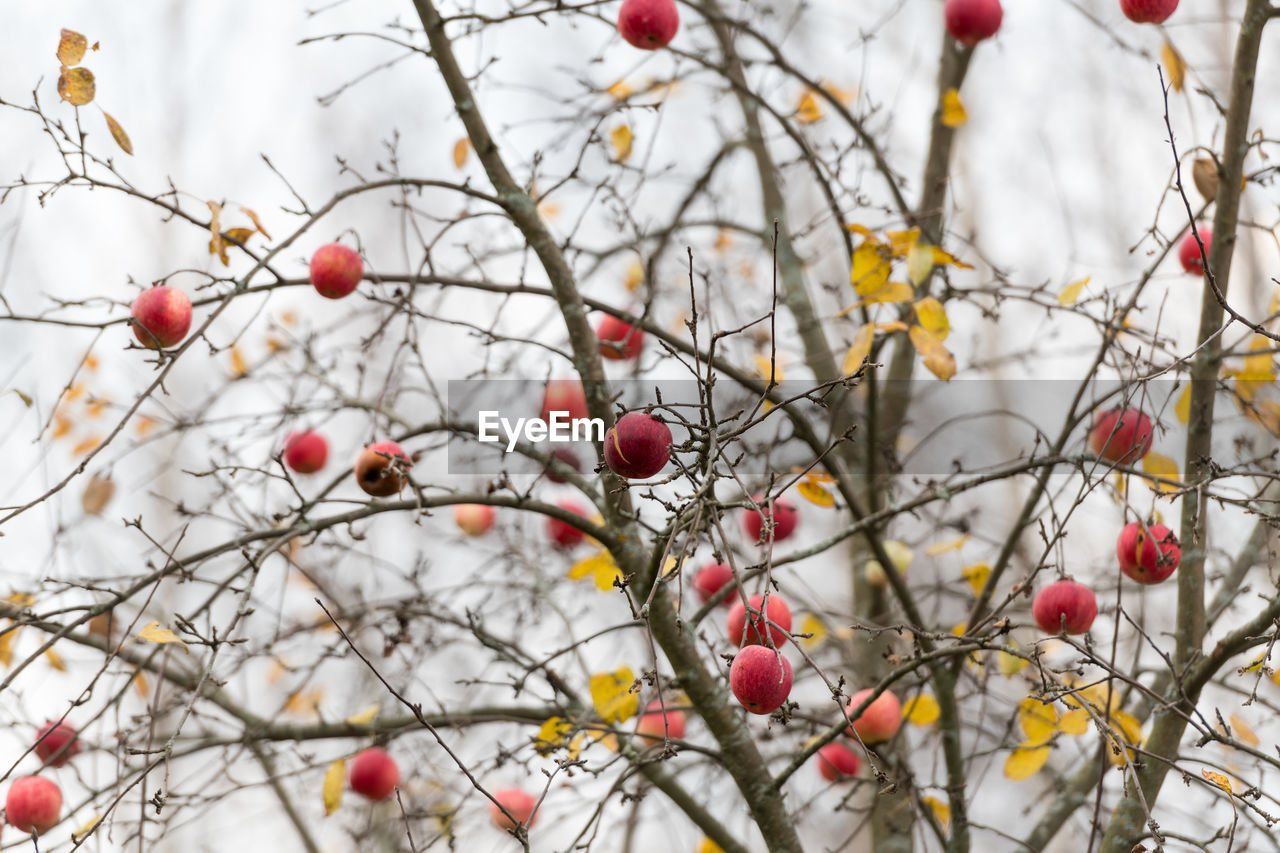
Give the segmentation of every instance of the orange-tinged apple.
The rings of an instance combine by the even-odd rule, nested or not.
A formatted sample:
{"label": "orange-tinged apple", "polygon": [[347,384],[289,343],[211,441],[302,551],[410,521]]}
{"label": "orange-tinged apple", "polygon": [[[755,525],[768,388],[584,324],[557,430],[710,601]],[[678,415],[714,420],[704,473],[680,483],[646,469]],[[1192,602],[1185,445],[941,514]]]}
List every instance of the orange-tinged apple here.
{"label": "orange-tinged apple", "polygon": [[463,532],[470,536],[481,536],[493,527],[496,516],[495,510],[492,506],[481,504],[456,504],[453,511],[455,523]]}
{"label": "orange-tinged apple", "polygon": [[59,786],[51,780],[37,776],[25,776],[12,781],[6,796],[5,812],[8,823],[23,832],[45,834],[58,822],[63,800]]}
{"label": "orange-tinged apple", "polygon": [[[852,718],[851,727],[845,730],[851,737],[856,733],[863,743],[869,745],[880,743],[891,739],[896,735],[902,724],[902,712],[900,700],[892,692],[886,691],[877,696],[861,713]],[[869,688],[856,692],[851,698],[845,710],[846,718],[850,717],[866,699],[873,694],[874,690]]]}
{"label": "orange-tinged apple", "polygon": [[[537,804],[536,797],[517,787],[495,791],[493,797],[496,803],[490,803],[490,816],[494,825],[503,830],[512,832],[519,823],[529,828],[535,823],[537,815],[534,810]],[[499,808],[497,804],[501,804],[510,817]]]}
{"label": "orange-tinged apple", "polygon": [[354,472],[360,488],[368,494],[375,497],[386,497],[397,494],[407,482],[407,472],[412,463],[401,447],[394,441],[385,441],[369,445],[364,449],[358,458],[354,468]]}

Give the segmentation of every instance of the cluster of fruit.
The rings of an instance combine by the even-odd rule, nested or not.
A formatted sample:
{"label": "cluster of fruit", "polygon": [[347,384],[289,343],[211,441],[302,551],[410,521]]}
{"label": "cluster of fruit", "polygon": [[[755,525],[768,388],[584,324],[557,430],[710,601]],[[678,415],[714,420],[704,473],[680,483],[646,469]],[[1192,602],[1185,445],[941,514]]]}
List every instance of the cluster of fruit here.
{"label": "cluster of fruit", "polygon": [[[59,821],[63,800],[62,792],[57,783],[44,776],[33,775],[17,778],[10,784],[5,800],[5,817],[7,823],[20,831],[38,836],[47,833]],[[80,752],[81,747],[76,730],[64,722],[49,721],[38,732],[32,749],[46,767],[61,768]]]}
{"label": "cluster of fruit", "polygon": [[[944,11],[945,26],[951,37],[963,44],[971,47],[995,35],[1002,23],[1003,11],[1000,0],[946,0]],[[1136,23],[1162,23],[1170,17],[1177,8],[1179,0],[1120,0],[1120,7],[1123,14]]]}

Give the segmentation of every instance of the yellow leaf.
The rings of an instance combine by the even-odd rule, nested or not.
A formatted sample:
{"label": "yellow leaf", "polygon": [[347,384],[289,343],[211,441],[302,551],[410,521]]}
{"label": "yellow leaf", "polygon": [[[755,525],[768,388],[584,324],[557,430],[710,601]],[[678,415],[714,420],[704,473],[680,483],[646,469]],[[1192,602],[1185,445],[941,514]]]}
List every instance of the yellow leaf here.
{"label": "yellow leaf", "polygon": [[1161,53],[1162,61],[1167,71],[1170,85],[1175,92],[1181,92],[1184,86],[1186,67],[1186,62],[1170,41],[1166,40],[1162,46]]}
{"label": "yellow leaf", "polygon": [[1068,735],[1077,736],[1085,734],[1089,730],[1090,720],[1088,712],[1082,708],[1076,708],[1063,713],[1059,719],[1058,724],[1059,730]]}
{"label": "yellow leaf", "polygon": [[627,124],[622,124],[612,130],[610,134],[610,142],[613,152],[613,159],[619,163],[624,163],[631,156],[634,137],[631,129]]}
{"label": "yellow leaf", "polygon": [[1231,714],[1228,719],[1236,738],[1245,743],[1252,746],[1258,746],[1260,742],[1259,737],[1245,721],[1236,714]]}
{"label": "yellow leaf", "polygon": [[13,649],[13,644],[22,626],[12,626],[0,632],[0,664],[6,667],[11,666],[14,654]]}
{"label": "yellow leaf", "polygon": [[609,86],[605,91],[616,100],[620,101],[624,100],[634,93],[635,90],[624,80],[619,80]]}
{"label": "yellow leaf", "polygon": [[573,724],[567,719],[558,716],[554,716],[547,719],[540,728],[534,739],[534,747],[536,752],[541,755],[551,754],[558,747],[564,744],[565,740],[573,730]]}
{"label": "yellow leaf", "polygon": [[913,285],[918,285],[927,279],[934,266],[932,247],[917,242],[909,251],[907,255],[907,269],[909,279]]}
{"label": "yellow leaf", "polygon": [[248,216],[259,233],[263,234],[267,239],[271,239],[269,234],[261,222],[257,214],[252,210],[242,206],[239,209]]}
{"label": "yellow leaf", "polygon": [[1229,794],[1233,793],[1230,779],[1226,776],[1220,773],[1210,771],[1206,769],[1202,769],[1202,776],[1211,783]]}
{"label": "yellow leaf", "polygon": [[893,332],[905,332],[909,330],[907,324],[901,321],[894,321],[890,322],[876,324],[875,331],[888,333]]}
{"label": "yellow leaf", "polygon": [[59,654],[52,648],[46,650],[44,654],[50,665],[54,670],[61,672],[67,672],[66,666]]}
{"label": "yellow leaf", "polygon": [[973,269],[972,265],[964,262],[949,253],[938,247],[935,246],[931,248],[933,256],[933,262],[935,266],[953,266],[959,269]]}
{"label": "yellow leaf", "polygon": [[956,88],[949,88],[945,93],[942,100],[942,112],[941,121],[944,126],[951,128],[958,128],[967,122],[967,113]]}
{"label": "yellow leaf", "polygon": [[183,646],[185,651],[185,643],[178,636],[168,629],[160,627],[158,621],[150,621],[141,631],[136,639],[157,644],[177,643]]}
{"label": "yellow leaf", "polygon": [[1131,760],[1133,756],[1132,750],[1126,748],[1133,746],[1139,746],[1144,742],[1139,721],[1127,712],[1119,710],[1113,710],[1111,717],[1111,728],[1108,734],[1108,742],[1117,748],[1111,750],[1111,762],[1119,767],[1125,763],[1123,754],[1118,751],[1119,747],[1125,747]]}
{"label": "yellow leaf", "polygon": [[322,798],[325,816],[329,816],[336,812],[341,805],[345,788],[347,772],[345,759],[338,759],[329,765],[324,778],[322,792]]}
{"label": "yellow leaf", "polygon": [[347,718],[345,722],[349,725],[357,726],[370,724],[376,718],[380,710],[380,703],[373,703],[359,712]]}
{"label": "yellow leaf", "polygon": [[850,281],[859,295],[864,295],[879,290],[885,286],[889,279],[891,252],[885,245],[869,238],[857,247],[852,256]]}
{"label": "yellow leaf", "polygon": [[83,439],[74,446],[71,451],[72,455],[80,455],[88,453],[97,447],[101,442],[101,438],[95,435]]}
{"label": "yellow leaf", "polygon": [[796,491],[809,502],[821,507],[835,507],[835,497],[818,483],[807,478],[796,484]]}
{"label": "yellow leaf", "polygon": [[966,534],[956,539],[930,545],[924,550],[927,556],[934,557],[954,550],[958,551],[965,545],[970,537]]}
{"label": "yellow leaf", "polygon": [[812,91],[805,91],[799,100],[795,112],[796,120],[802,124],[811,124],[817,122],[823,117],[823,113]]}
{"label": "yellow leaf", "polygon": [[698,847],[696,853],[724,853],[723,849],[710,838],[704,837]]}
{"label": "yellow leaf", "polygon": [[855,374],[870,354],[874,336],[874,326],[869,323],[863,325],[855,335],[853,342],[845,355],[842,367],[844,375],[849,376]]}
{"label": "yellow leaf", "polygon": [[101,819],[101,814],[95,814],[78,829],[72,832],[72,840],[77,845],[81,844],[93,831],[97,826]]}
{"label": "yellow leaf", "polygon": [[932,695],[923,693],[911,698],[902,709],[903,719],[915,726],[926,726],[936,722],[940,715],[940,708],[936,699]]}
{"label": "yellow leaf", "polygon": [[1078,300],[1085,287],[1090,281],[1092,277],[1086,277],[1068,285],[1059,293],[1058,298],[1059,304],[1063,306],[1069,306],[1075,304]]}
{"label": "yellow leaf", "polygon": [[1191,385],[1187,384],[1181,393],[1175,406],[1175,414],[1179,422],[1184,425],[1188,424],[1190,415],[1191,395]]}
{"label": "yellow leaf", "polygon": [[1022,700],[1018,706],[1018,715],[1019,721],[1029,744],[1040,744],[1049,740],[1057,730],[1058,713],[1052,705],[1047,705],[1031,696]]}
{"label": "yellow leaf", "polygon": [[76,66],[83,58],[87,48],[87,40],[85,36],[77,32],[65,28],[60,30],[60,39],[57,50],[57,58],[62,65],[69,66]]}
{"label": "yellow leaf", "polygon": [[224,238],[245,245],[255,232],[253,228],[237,227],[229,229],[223,233]]}
{"label": "yellow leaf", "polygon": [[74,68],[63,66],[57,82],[57,90],[61,98],[77,107],[83,106],[93,101],[96,88],[94,74],[86,68]]}
{"label": "yellow leaf", "polygon": [[911,341],[920,355],[926,368],[941,380],[948,381],[956,374],[956,363],[954,357],[934,335],[919,325],[910,327],[909,334]]}
{"label": "yellow leaf", "polygon": [[1032,747],[1024,745],[1015,749],[1007,758],[1004,767],[1004,774],[1008,779],[1016,781],[1025,780],[1039,771],[1044,765],[1049,757],[1050,747],[1046,745]]}
{"label": "yellow leaf", "polygon": [[[1143,471],[1152,477],[1158,477],[1177,482],[1180,478],[1177,463],[1170,458],[1150,451],[1142,460]],[[1148,483],[1157,493],[1167,493],[1177,491],[1178,486],[1173,483],[1159,482],[1153,480]]]}
{"label": "yellow leaf", "polygon": [[148,680],[142,670],[137,670],[132,679],[134,690],[144,699],[149,698],[150,689]]}
{"label": "yellow leaf", "polygon": [[903,259],[907,258],[919,242],[921,231],[917,226],[906,230],[885,231],[885,237],[888,241],[894,258]]}
{"label": "yellow leaf", "polygon": [[146,415],[140,415],[137,419],[135,425],[136,434],[140,437],[145,436],[151,432],[157,424],[156,420]]}
{"label": "yellow leaf", "polygon": [[452,160],[456,169],[462,169],[468,158],[471,148],[469,137],[461,137],[454,145],[452,151]]}
{"label": "yellow leaf", "polygon": [[913,305],[919,325],[934,335],[940,341],[945,341],[949,334],[950,328],[949,320],[944,307],[938,300],[932,297],[926,297]]}
{"label": "yellow leaf", "polygon": [[908,282],[890,282],[872,291],[865,293],[863,299],[852,308],[859,308],[865,305],[906,302],[914,299],[915,293],[914,289]]}
{"label": "yellow leaf", "polygon": [[644,281],[644,267],[637,262],[633,261],[628,268],[624,280],[624,286],[629,293],[635,293]]}
{"label": "yellow leaf", "polygon": [[624,666],[612,673],[599,673],[591,676],[589,686],[593,706],[601,718],[608,723],[623,723],[636,713],[638,698],[631,690],[635,682],[633,671],[628,667]]}
{"label": "yellow leaf", "polygon": [[770,361],[770,359],[762,355],[756,354],[753,358],[756,374],[762,379],[768,381],[771,379],[776,382],[780,382],[784,379],[784,375],[780,366]]}
{"label": "yellow leaf", "polygon": [[1021,671],[1028,663],[1024,658],[1012,653],[1001,651],[997,657],[997,667],[1000,673],[1006,677],[1011,677]]}
{"label": "yellow leaf", "polygon": [[615,580],[621,579],[621,572],[610,552],[605,548],[597,553],[571,566],[567,577],[572,580],[578,580],[589,577],[594,580],[599,590],[606,591],[613,589]]}
{"label": "yellow leaf", "polygon": [[929,807],[938,823],[942,825],[944,829],[949,826],[951,815],[950,808],[948,804],[932,796],[926,795],[921,800]]}
{"label": "yellow leaf", "polygon": [[972,588],[975,596],[980,594],[992,572],[991,567],[985,563],[978,563],[962,569],[962,575]]}
{"label": "yellow leaf", "polygon": [[829,634],[828,628],[820,618],[811,613],[806,613],[801,620],[797,633],[810,636],[798,638],[797,642],[807,649],[815,648],[823,643]]}
{"label": "yellow leaf", "polygon": [[133,149],[130,138],[127,133],[114,117],[104,111],[103,115],[107,124],[110,134],[119,147],[128,155],[133,155]]}

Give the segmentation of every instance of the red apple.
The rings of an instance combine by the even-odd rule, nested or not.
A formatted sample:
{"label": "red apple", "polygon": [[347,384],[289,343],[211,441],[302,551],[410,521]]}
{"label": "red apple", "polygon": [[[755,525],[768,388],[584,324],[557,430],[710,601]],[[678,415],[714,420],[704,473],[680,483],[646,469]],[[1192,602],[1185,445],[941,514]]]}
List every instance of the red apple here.
{"label": "red apple", "polygon": [[510,813],[510,818],[495,804],[490,804],[490,816],[494,825],[503,830],[513,831],[519,823],[530,828],[536,820],[535,808],[538,802],[534,796],[520,789],[512,788],[495,791],[492,798]]}
{"label": "red apple", "polygon": [[825,744],[817,751],[819,773],[829,782],[846,781],[855,777],[859,772],[861,763],[857,755],[847,745],[837,742]]}
{"label": "red apple", "polygon": [[1003,12],[1000,0],[946,0],[944,12],[946,30],[953,38],[967,46],[973,46],[992,36],[999,30],[1002,20]]}
{"label": "red apple", "polygon": [[773,649],[757,645],[742,648],[734,657],[730,670],[730,684],[732,692],[742,705],[751,713],[762,715],[770,714],[782,706],[788,698],[793,682],[792,668],[788,661]]}
{"label": "red apple", "polygon": [[172,287],[162,285],[143,291],[132,303],[133,332],[137,340],[145,346],[152,349],[173,347],[185,338],[190,328],[192,319],[192,306],[189,298],[182,291]]}
{"label": "red apple", "polygon": [[[896,735],[902,724],[901,703],[894,693],[886,691],[877,696],[858,716],[852,718],[852,723],[845,733],[852,737],[855,733],[862,743],[869,745],[880,743],[891,739]],[[873,689],[865,689],[854,693],[845,709],[846,720],[873,693]]]}
{"label": "red apple", "polygon": [[621,417],[605,436],[603,454],[606,465],[617,475],[629,479],[645,479],[655,475],[669,462],[672,439],[671,431],[661,419],[641,412],[628,412]]}
{"label": "red apple", "polygon": [[453,510],[454,519],[457,527],[469,536],[479,536],[491,529],[495,521],[496,513],[492,506],[480,504],[456,504]]}
{"label": "red apple", "polygon": [[1125,16],[1136,23],[1161,23],[1171,16],[1178,6],[1178,0],[1120,0],[1121,9]]}
{"label": "red apple", "polygon": [[1088,587],[1070,580],[1060,580],[1044,587],[1034,596],[1032,610],[1036,622],[1044,632],[1056,635],[1064,631],[1068,634],[1082,634],[1088,631],[1097,614],[1097,602],[1093,591]]}
{"label": "red apple", "polygon": [[682,739],[685,733],[686,717],[683,711],[670,710],[670,702],[667,703],[667,709],[664,715],[662,702],[654,701],[647,706],[646,713],[641,715],[637,724],[636,733],[644,740],[651,743],[661,742],[668,737],[674,740]]}
{"label": "red apple", "polygon": [[[1188,230],[1180,240],[1178,248],[1178,259],[1185,272],[1204,276],[1204,267],[1199,244],[1196,239],[1196,235]],[[1197,230],[1204,245],[1207,254],[1212,240],[1212,230],[1209,226],[1199,225]]]}
{"label": "red apple", "polygon": [[1134,522],[1124,527],[1118,539],[1116,551],[1122,573],[1139,583],[1154,584],[1166,580],[1179,566],[1181,551],[1177,537],[1169,528],[1160,524],[1153,524],[1144,529],[1141,524]]}
{"label": "red apple", "polygon": [[[569,449],[561,447],[553,450],[549,454],[552,459],[566,466],[576,472],[581,473],[582,468],[581,463],[576,453]],[[559,484],[567,481],[557,470],[554,465],[548,464],[545,470],[548,481]]]}
{"label": "red apple", "polygon": [[581,382],[576,379],[552,379],[547,382],[542,405],[541,416],[543,420],[551,422],[551,412],[558,412],[566,415],[570,421],[589,418],[585,394]]}
{"label": "red apple", "polygon": [[596,335],[600,342],[599,351],[603,358],[611,360],[628,360],[638,358],[642,350],[644,335],[643,331],[612,315],[606,315],[597,326]]}
{"label": "red apple", "polygon": [[389,798],[400,781],[400,773],[396,763],[384,749],[377,747],[373,747],[358,753],[351,762],[349,769],[349,783],[352,790],[370,800],[379,801]]}
{"label": "red apple", "polygon": [[300,433],[290,433],[286,439],[283,452],[283,460],[290,469],[301,474],[310,474],[321,470],[327,462],[328,448],[327,440],[317,431],[308,430]]}
{"label": "red apple", "polygon": [[378,497],[386,497],[397,494],[407,481],[407,472],[412,463],[401,447],[392,440],[369,445],[362,452],[358,458],[354,468],[354,472],[361,489],[371,496]]}
{"label": "red apple", "polygon": [[666,46],[676,35],[679,25],[679,16],[675,0],[623,0],[617,20],[618,31],[629,44],[645,50],[653,50]]}
{"label": "red apple", "polygon": [[1132,465],[1136,463],[1150,451],[1153,437],[1153,426],[1150,418],[1137,409],[1125,409],[1113,408],[1096,414],[1089,436],[1089,447],[1101,458],[1112,462]]}
{"label": "red apple", "polygon": [[[727,585],[733,581],[732,569],[726,563],[712,563],[699,570],[694,577],[692,584],[699,597],[704,603],[710,600]],[[719,603],[727,606],[730,602],[728,598],[722,598]]]}
{"label": "red apple", "polygon": [[49,779],[36,776],[26,776],[14,780],[8,789],[5,805],[5,812],[8,823],[23,832],[45,834],[58,822],[62,804],[62,794],[58,785]]}
{"label": "red apple", "polygon": [[340,299],[353,292],[363,277],[363,265],[360,256],[350,248],[338,243],[333,243],[320,247],[313,255],[310,262],[310,282],[319,294],[330,299]]}
{"label": "red apple", "polygon": [[[557,518],[547,516],[547,529],[548,535],[555,547],[564,550],[571,549],[583,540],[586,535],[583,531]],[[569,499],[558,503],[560,508],[585,518],[589,517],[587,511],[579,504]]]}
{"label": "red apple", "polygon": [[768,631],[776,648],[785,644],[792,624],[792,613],[785,599],[776,594],[770,594],[767,605],[764,604],[764,595],[758,594],[747,599],[752,611],[749,629],[747,625],[747,610],[741,599],[736,600],[727,616],[727,630],[730,641],[741,646],[763,644],[764,627],[760,613],[762,605],[765,609],[765,619],[768,623]]}
{"label": "red apple", "polygon": [[764,499],[763,495],[757,495],[752,498],[759,505],[759,509],[745,508],[743,516],[743,527],[750,540],[759,542],[764,532],[766,519],[773,518],[772,537],[775,542],[786,540],[794,531],[798,521],[798,512],[791,503],[779,498],[773,500],[772,509],[763,503]]}
{"label": "red apple", "polygon": [[34,746],[34,751],[44,764],[55,767],[62,767],[73,757],[79,753],[81,749],[76,730],[67,724],[50,721],[37,732],[37,741]]}

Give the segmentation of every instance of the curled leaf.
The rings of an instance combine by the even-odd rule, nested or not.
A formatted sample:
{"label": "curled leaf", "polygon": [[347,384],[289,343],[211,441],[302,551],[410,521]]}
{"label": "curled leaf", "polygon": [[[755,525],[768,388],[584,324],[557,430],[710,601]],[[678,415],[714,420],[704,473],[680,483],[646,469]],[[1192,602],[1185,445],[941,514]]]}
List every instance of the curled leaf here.
{"label": "curled leaf", "polygon": [[129,136],[123,128],[114,117],[104,111],[103,115],[106,121],[110,134],[119,147],[127,154],[132,156],[134,152]]}

